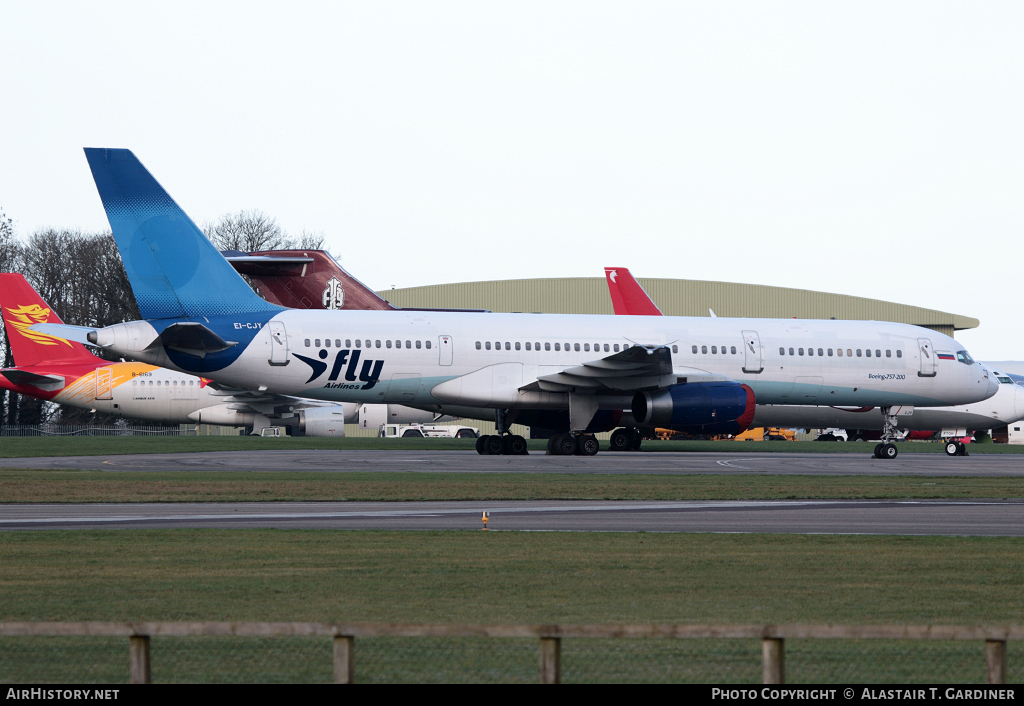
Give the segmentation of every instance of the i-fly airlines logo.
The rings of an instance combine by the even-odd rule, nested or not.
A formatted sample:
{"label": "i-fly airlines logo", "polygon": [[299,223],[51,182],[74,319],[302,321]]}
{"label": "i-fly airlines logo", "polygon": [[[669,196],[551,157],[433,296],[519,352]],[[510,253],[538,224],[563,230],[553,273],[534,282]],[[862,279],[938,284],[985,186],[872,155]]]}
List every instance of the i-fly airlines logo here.
{"label": "i-fly airlines logo", "polygon": [[[360,368],[361,349],[341,349],[336,354],[325,389],[333,389],[368,390],[373,388],[379,380],[383,366],[384,360],[364,359]],[[311,376],[306,382],[312,382],[321,376],[327,369],[329,364],[325,361],[330,353],[325,349],[321,349],[318,354],[319,360],[293,353],[295,357],[311,367]],[[343,382],[336,382],[342,374],[342,368],[345,368]]]}

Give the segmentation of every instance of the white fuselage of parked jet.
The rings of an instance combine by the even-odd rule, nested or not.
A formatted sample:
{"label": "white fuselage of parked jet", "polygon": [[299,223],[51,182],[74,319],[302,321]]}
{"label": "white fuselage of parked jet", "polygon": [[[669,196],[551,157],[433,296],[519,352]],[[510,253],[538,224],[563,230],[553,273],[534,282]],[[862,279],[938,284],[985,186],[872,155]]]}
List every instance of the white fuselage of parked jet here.
{"label": "white fuselage of parked jet", "polygon": [[[928,407],[968,404],[986,399],[996,392],[998,383],[950,337],[912,325],[861,321],[426,312],[318,311],[285,310],[257,316],[244,314],[203,318],[210,329],[239,340],[228,361],[216,370],[199,357],[169,353],[154,343],[163,321],[124,323],[95,332],[96,343],[130,357],[255,390],[332,401],[403,404],[424,407],[447,404],[500,408],[567,409],[570,394],[594,394],[601,408],[624,409],[636,390],[668,387],[683,382],[731,380],[749,385],[759,404]],[[614,372],[603,371],[603,360],[633,345],[671,350],[671,371],[626,382]]]}

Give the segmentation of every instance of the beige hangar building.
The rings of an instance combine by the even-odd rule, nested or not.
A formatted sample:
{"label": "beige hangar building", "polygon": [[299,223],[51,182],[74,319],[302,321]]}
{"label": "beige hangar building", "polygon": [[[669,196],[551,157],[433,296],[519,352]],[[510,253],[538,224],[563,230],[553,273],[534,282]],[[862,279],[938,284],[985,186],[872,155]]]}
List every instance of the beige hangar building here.
{"label": "beige hangar building", "polygon": [[[915,324],[953,337],[956,331],[979,327],[978,319],[941,311],[865,298],[771,286],[690,280],[638,278],[639,282],[665,315],[707,317],[710,309],[721,317],[873,320]],[[447,284],[379,291],[379,295],[398,307],[485,309],[496,312],[525,312],[591,314],[614,314],[605,278],[596,277],[489,281]]]}

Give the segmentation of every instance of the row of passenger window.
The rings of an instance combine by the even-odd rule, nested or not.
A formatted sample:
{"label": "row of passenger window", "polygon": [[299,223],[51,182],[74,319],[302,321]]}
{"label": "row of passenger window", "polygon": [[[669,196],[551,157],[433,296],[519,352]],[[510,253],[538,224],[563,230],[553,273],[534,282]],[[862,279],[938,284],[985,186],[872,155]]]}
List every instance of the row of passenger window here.
{"label": "row of passenger window", "polygon": [[[592,346],[589,342],[581,343],[544,342],[543,350],[587,352],[619,352],[629,347],[623,344],[594,343]],[[539,342],[506,342],[475,341],[475,349],[480,350],[495,350],[514,350],[541,351],[543,345]],[[678,353],[678,346],[672,345],[673,353]]]}
{"label": "row of passenger window", "polygon": [[[356,339],[354,342],[354,348],[369,348],[373,347],[378,348],[403,348],[403,341],[399,340],[367,340]],[[411,349],[413,348],[418,349],[424,348],[431,349],[432,345],[430,340],[423,341],[417,340],[413,341],[409,340],[404,340],[404,348]],[[320,348],[322,343],[324,348],[332,348],[332,339],[313,339],[312,344],[315,347]],[[342,348],[342,343],[341,339],[334,339],[333,343],[334,347]],[[353,341],[350,339],[345,339],[345,348],[353,348]],[[307,348],[311,347],[311,339],[305,339],[304,344]]]}
{"label": "row of passenger window", "polygon": [[[736,346],[730,346],[731,350],[727,351],[727,346],[723,345],[721,348],[721,354],[725,354],[729,353],[734,355],[737,354],[737,350]],[[710,347],[710,354],[718,354],[718,347],[714,345]],[[702,345],[700,352],[703,354],[708,354],[708,346]],[[693,354],[698,354],[698,346],[694,344],[691,348]]]}
{"label": "row of passenger window", "polygon": [[[845,352],[846,357],[873,357],[871,349],[861,349],[846,349]],[[823,349],[817,347],[817,356],[822,357],[826,356],[833,357],[833,348]],[[795,349],[791,347],[788,350],[788,355],[792,356],[796,355],[805,356],[805,348],[799,348]],[[815,356],[815,348],[807,348],[806,352],[808,356]],[[874,349],[874,357],[881,358],[883,352],[879,349]],[[839,358],[844,356],[844,349],[838,348],[835,352]],[[787,349],[780,346],[779,351],[780,355],[787,355]],[[888,349],[885,352],[885,357],[892,358],[892,350]],[[896,358],[902,358],[902,350],[896,350]]]}
{"label": "row of passenger window", "polygon": [[[132,383],[135,387],[139,385],[146,386],[147,384],[147,380],[133,379]],[[175,386],[179,385],[179,381],[175,380],[173,381],[167,381],[162,384],[170,387],[172,384]],[[187,386],[193,386],[195,383],[194,379],[187,382]],[[160,380],[156,380],[155,382],[156,386],[161,386],[162,382]],[[149,379],[148,385],[153,387],[154,381]],[[186,384],[186,381],[182,380],[180,384],[183,388]]]}

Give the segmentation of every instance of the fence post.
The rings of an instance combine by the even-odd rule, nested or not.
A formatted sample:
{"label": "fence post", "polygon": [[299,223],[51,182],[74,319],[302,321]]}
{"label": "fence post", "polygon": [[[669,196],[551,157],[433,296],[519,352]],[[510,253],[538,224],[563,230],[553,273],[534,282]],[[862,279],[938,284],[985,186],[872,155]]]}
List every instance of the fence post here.
{"label": "fence post", "polygon": [[333,638],[334,650],[334,684],[350,684],[354,683],[354,667],[353,656],[354,640],[353,636],[336,636]]}
{"label": "fence post", "polygon": [[130,682],[134,684],[151,684],[150,645],[150,637],[146,635],[134,635],[129,637],[130,645]]}
{"label": "fence post", "polygon": [[784,640],[781,638],[764,638],[762,647],[763,667],[763,684],[784,684]]}
{"label": "fence post", "polygon": [[560,684],[560,638],[541,637],[540,664],[540,675],[542,684]]}
{"label": "fence post", "polygon": [[1006,640],[986,640],[985,644],[986,648],[986,658],[987,668],[986,683],[991,684],[1006,684]]}

